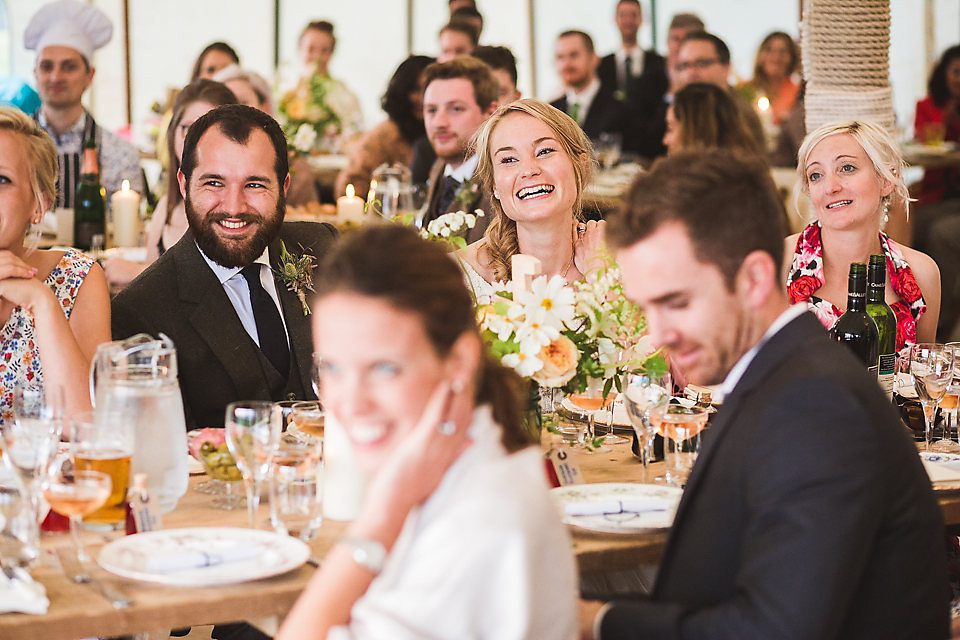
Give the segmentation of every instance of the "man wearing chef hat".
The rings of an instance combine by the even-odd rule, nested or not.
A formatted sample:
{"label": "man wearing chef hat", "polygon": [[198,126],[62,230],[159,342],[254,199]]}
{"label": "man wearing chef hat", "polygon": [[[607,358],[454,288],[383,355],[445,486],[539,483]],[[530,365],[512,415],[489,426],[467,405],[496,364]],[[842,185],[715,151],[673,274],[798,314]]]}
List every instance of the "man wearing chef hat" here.
{"label": "man wearing chef hat", "polygon": [[113,30],[112,23],[99,8],[76,0],[58,0],[43,6],[33,15],[24,32],[25,48],[37,51],[35,77],[42,104],[33,116],[56,143],[60,159],[60,180],[56,207],[71,207],[82,170],[82,148],[85,141],[92,138],[97,142],[101,182],[108,194],[119,190],[123,179],[128,179],[133,190],[143,193],[143,183],[138,150],[131,144],[99,126],[81,103],[82,94],[91,84],[95,71],[91,63],[93,51],[109,43]]}

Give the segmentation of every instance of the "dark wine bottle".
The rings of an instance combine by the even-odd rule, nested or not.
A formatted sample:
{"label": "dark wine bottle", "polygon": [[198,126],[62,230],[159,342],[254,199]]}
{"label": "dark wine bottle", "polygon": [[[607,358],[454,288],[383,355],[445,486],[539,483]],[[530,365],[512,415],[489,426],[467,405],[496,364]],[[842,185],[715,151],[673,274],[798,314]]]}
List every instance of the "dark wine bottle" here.
{"label": "dark wine bottle", "polygon": [[105,194],[100,181],[96,143],[92,138],[84,142],[83,151],[83,163],[81,179],[76,192],[74,203],[74,246],[84,251],[89,251],[93,248],[105,249],[106,229],[106,217]]}
{"label": "dark wine bottle", "polygon": [[830,330],[831,337],[847,346],[873,375],[877,375],[879,352],[879,332],[876,323],[866,310],[866,265],[862,263],[851,263],[848,280],[848,294],[847,309]]}
{"label": "dark wine bottle", "polygon": [[885,301],[886,261],[884,255],[870,255],[868,270],[867,312],[877,325],[879,334],[878,382],[886,395],[892,401],[896,362],[896,334],[897,326],[895,314],[889,305]]}

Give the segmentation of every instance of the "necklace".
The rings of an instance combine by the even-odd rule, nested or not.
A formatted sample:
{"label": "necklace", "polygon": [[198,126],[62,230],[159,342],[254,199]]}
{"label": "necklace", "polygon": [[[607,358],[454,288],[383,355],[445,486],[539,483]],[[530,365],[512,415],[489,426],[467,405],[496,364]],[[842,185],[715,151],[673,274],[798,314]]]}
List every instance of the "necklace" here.
{"label": "necklace", "polygon": [[562,279],[566,280],[567,274],[569,270],[573,265],[575,260],[575,240],[578,236],[578,227],[575,222],[573,229],[573,232],[571,242],[571,256],[569,261],[566,265],[564,269],[561,274]]}

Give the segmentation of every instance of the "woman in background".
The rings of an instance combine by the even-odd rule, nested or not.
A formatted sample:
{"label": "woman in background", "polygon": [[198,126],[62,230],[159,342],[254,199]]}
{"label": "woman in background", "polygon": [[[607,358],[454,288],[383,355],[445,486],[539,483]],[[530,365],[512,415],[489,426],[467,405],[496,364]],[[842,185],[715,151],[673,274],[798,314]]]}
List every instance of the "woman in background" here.
{"label": "woman in background", "polygon": [[240,65],[238,54],[228,43],[217,41],[206,46],[197,57],[191,75],[191,82],[201,78],[210,80],[217,71],[231,64]]}
{"label": "woman in background", "polygon": [[576,634],[576,579],[569,538],[547,491],[541,455],[521,426],[514,375],[488,356],[476,326],[473,302],[456,265],[438,244],[421,239],[414,230],[396,225],[367,226],[343,238],[320,267],[313,318],[320,398],[330,418],[343,428],[370,480],[360,511],[303,592],[277,634],[278,640],[403,638],[571,640]]}
{"label": "woman in background", "polygon": [[167,150],[171,160],[166,175],[166,191],[158,202],[147,228],[146,248],[147,254],[145,262],[136,262],[119,258],[111,258],[103,262],[110,287],[121,288],[131,281],[181,238],[188,227],[184,204],[177,179],[186,131],[199,117],[218,106],[237,103],[237,98],[225,85],[211,80],[199,79],[186,86],[178,95],[173,108],[173,116],[166,134]]}
{"label": "woman in background", "polygon": [[0,107],[0,269],[0,341],[3,357],[0,361],[0,425],[12,418],[14,390],[19,386],[63,390],[67,416],[90,409],[88,380],[90,364],[98,345],[110,340],[109,297],[103,272],[90,257],[77,250],[57,251],[30,249],[25,246],[25,237],[30,224],[37,225],[56,198],[56,182],[59,175],[57,153],[52,140],[30,117],[13,107]]}
{"label": "woman in background", "polygon": [[367,193],[373,172],[379,165],[398,163],[409,167],[413,154],[413,142],[425,135],[423,120],[423,101],[422,72],[434,59],[426,56],[412,55],[400,64],[391,79],[380,103],[388,118],[363,134],[350,156],[349,163],[338,175],[334,195],[343,195],[347,184],[353,184],[356,192],[363,198]]}
{"label": "woman in background", "polygon": [[668,107],[666,119],[667,127],[663,142],[669,153],[685,150],[720,148],[735,150],[758,155],[762,154],[756,141],[744,122],[739,110],[728,92],[712,84],[693,83],[686,86],[675,94],[673,104]]}
{"label": "woman in background", "polygon": [[830,328],[843,312],[846,299],[849,265],[853,262],[867,263],[872,253],[886,256],[887,272],[886,299],[897,318],[897,350],[909,343],[935,341],[940,300],[940,278],[937,266],[929,256],[891,240],[881,231],[888,209],[908,206],[909,193],[902,176],[904,164],[897,145],[884,129],[870,122],[850,121],[824,125],[807,136],[799,150],[798,175],[800,188],[810,199],[817,219],[800,233],[789,236],[785,244],[788,271],[786,280],[790,303],[806,302],[826,327]]}
{"label": "woman in background", "polygon": [[769,101],[769,107],[773,116],[773,123],[778,127],[793,107],[799,94],[800,84],[794,76],[799,68],[800,60],[799,49],[790,35],[781,31],[775,31],[766,36],[761,43],[756,58],[753,79],[740,85],[738,89],[755,105],[760,97],[766,97]]}

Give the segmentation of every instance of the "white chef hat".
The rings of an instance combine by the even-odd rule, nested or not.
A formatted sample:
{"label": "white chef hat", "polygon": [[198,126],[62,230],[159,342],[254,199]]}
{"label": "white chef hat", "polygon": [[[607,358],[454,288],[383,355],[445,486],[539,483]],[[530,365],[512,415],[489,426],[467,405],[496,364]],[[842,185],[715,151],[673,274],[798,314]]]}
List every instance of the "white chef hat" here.
{"label": "white chef hat", "polygon": [[57,0],[41,7],[31,18],[24,32],[25,48],[39,52],[49,46],[64,46],[76,49],[90,64],[94,51],[108,43],[112,36],[113,26],[110,20],[99,8],[78,0]]}

